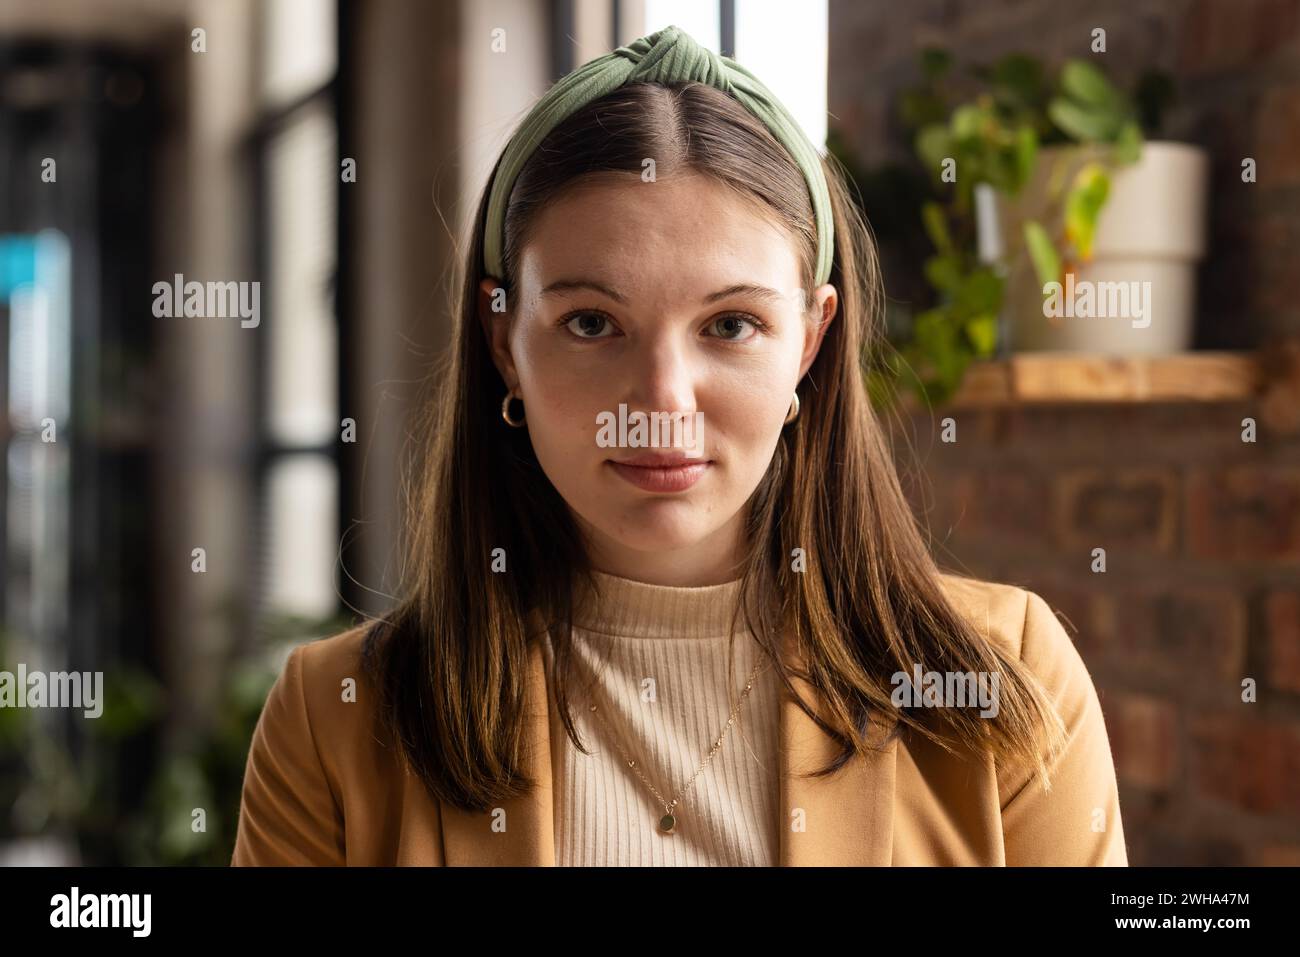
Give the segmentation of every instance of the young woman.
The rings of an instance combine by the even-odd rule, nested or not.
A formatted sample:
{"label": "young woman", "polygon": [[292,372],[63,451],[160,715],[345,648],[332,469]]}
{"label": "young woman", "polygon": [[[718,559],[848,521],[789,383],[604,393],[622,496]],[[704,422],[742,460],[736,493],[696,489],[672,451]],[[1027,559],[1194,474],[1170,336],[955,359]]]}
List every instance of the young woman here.
{"label": "young woman", "polygon": [[754,76],[670,27],[579,68],[541,100],[506,147],[477,211],[451,356],[430,414],[431,439],[411,513],[407,593],[384,619],[294,649],[264,708],[248,756],[234,864],[1123,865],[1127,863],[1113,764],[1098,698],[1083,662],[1047,604],[1031,591],[940,571],[914,522],[864,386],[861,358],[880,334],[881,283],[873,243],[838,167],[818,155],[785,110]]}

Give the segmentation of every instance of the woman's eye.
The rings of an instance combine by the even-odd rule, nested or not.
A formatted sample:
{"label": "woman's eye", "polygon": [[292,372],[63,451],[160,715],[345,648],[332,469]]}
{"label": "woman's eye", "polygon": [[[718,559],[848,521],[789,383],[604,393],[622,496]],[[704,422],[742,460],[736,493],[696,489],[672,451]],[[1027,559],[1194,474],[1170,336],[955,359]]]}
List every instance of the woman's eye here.
{"label": "woman's eye", "polygon": [[575,335],[581,338],[602,338],[601,331],[607,327],[612,328],[606,317],[597,313],[577,313],[565,322],[566,327]]}
{"label": "woman's eye", "polygon": [[712,322],[711,326],[719,331],[719,337],[731,341],[744,341],[756,334],[759,327],[758,321],[749,317],[739,315],[721,316]]}

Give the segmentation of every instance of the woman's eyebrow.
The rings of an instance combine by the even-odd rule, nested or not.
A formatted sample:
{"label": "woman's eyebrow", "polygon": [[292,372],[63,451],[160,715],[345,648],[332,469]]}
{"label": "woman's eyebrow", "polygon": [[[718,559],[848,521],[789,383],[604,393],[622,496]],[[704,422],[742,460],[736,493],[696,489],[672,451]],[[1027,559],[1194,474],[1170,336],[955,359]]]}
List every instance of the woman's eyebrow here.
{"label": "woman's eyebrow", "polygon": [[[784,301],[785,297],[776,290],[760,285],[745,283],[736,283],[708,295],[701,302],[707,304],[738,295],[746,295],[762,300],[775,303]],[[604,284],[593,280],[579,279],[561,279],[547,285],[542,291],[542,295],[555,294],[580,289],[586,289],[598,292],[622,304],[627,305],[627,299],[615,290]]]}
{"label": "woman's eyebrow", "polygon": [[621,294],[606,285],[592,280],[578,279],[562,279],[549,284],[542,290],[541,295],[560,293],[580,289],[589,289],[600,293],[626,306],[627,300]]}
{"label": "woman's eyebrow", "polygon": [[773,303],[780,303],[786,298],[778,291],[761,285],[742,283],[734,284],[707,296],[702,300],[706,304],[734,296],[745,295],[761,300]]}

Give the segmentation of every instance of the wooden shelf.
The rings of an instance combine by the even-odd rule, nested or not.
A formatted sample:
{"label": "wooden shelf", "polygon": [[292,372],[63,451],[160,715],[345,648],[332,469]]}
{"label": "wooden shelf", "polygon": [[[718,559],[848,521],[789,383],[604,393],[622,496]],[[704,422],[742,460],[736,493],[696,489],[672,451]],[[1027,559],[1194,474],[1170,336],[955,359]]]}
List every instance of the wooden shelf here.
{"label": "wooden shelf", "polygon": [[1249,399],[1262,391],[1265,377],[1257,354],[1246,352],[1203,352],[1134,358],[1059,352],[1026,353],[999,360],[980,361],[972,364],[950,406],[981,406],[1031,403],[1232,401]]}

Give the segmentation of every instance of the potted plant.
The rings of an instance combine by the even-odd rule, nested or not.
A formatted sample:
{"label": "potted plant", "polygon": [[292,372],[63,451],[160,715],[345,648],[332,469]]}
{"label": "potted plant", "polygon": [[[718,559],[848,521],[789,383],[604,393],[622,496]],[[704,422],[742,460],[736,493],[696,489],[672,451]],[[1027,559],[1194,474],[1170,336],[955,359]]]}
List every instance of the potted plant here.
{"label": "potted plant", "polygon": [[[1114,353],[1186,348],[1190,340],[1195,259],[1204,247],[1204,155],[1191,146],[1145,142],[1143,134],[1157,131],[1173,87],[1162,73],[1143,74],[1131,95],[1121,92],[1090,62],[1070,59],[1051,80],[1039,60],[1019,53],[972,69],[977,91],[961,100],[951,94],[951,57],[941,49],[922,52],[923,83],[902,95],[899,112],[927,176],[922,189],[908,194],[933,252],[924,262],[924,276],[933,293],[934,304],[914,315],[907,333],[871,359],[868,379],[875,397],[889,399],[901,380],[909,380],[925,399],[943,401],[956,390],[970,361],[1022,349],[1071,349]],[[1145,325],[1077,319],[1073,295],[1091,284],[1122,279],[1152,284],[1148,302],[1158,310]],[[873,183],[894,183],[897,206],[897,184],[910,182],[897,168],[860,172],[837,135],[830,144],[863,187],[868,216],[872,214]],[[1051,316],[1053,306],[1070,315]]]}
{"label": "potted plant", "polygon": [[[1059,91],[1047,104],[1047,117],[1073,141],[1039,148],[1032,173],[1014,189],[987,182],[976,185],[979,260],[994,265],[1006,279],[1001,313],[1003,338],[1008,351],[1069,351],[1128,356],[1177,353],[1191,348],[1194,330],[1196,268],[1205,251],[1208,158],[1201,148],[1177,142],[1144,140],[1138,100],[1119,91],[1088,61],[1070,60],[1061,69]],[[1146,126],[1158,125],[1149,112]]]}

